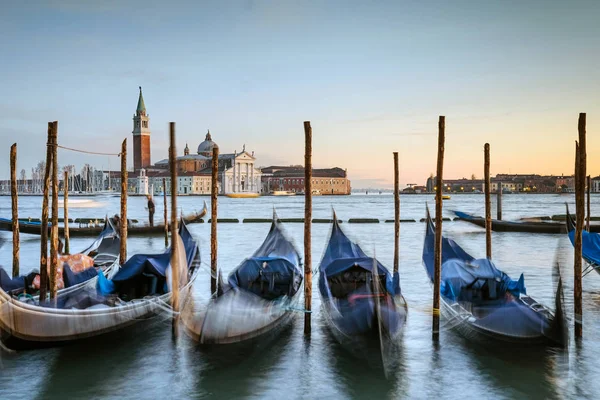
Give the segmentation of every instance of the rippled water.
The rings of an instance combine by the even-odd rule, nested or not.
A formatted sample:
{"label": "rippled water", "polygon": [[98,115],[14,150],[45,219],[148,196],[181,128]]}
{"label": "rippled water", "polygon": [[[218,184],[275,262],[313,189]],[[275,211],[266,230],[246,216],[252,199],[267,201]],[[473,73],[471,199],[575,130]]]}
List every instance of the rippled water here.
{"label": "rippled water", "polygon": [[[470,343],[452,331],[444,329],[437,346],[431,342],[431,287],[420,262],[425,224],[418,222],[401,224],[401,285],[410,309],[400,352],[400,369],[387,381],[382,373],[349,356],[330,337],[319,314],[320,303],[316,286],[313,295],[313,331],[310,339],[304,339],[301,317],[271,344],[254,349],[238,349],[214,354],[200,351],[184,335],[176,342],[171,338],[170,321],[156,320],[96,338],[62,347],[9,354],[0,352],[0,399],[41,398],[186,398],[307,398],[600,398],[600,386],[594,381],[600,369],[600,275],[593,273],[584,278],[584,340],[577,346],[572,339],[568,351],[540,348],[514,348],[507,345],[483,346]],[[573,250],[566,236],[510,233],[493,233],[493,257],[498,266],[514,278],[524,271],[528,294],[552,307],[554,291],[551,274],[552,261],[558,251],[565,280],[568,315],[572,316],[572,282]],[[393,199],[391,195],[354,195],[345,197],[315,197],[313,217],[328,218],[334,206],[340,219],[371,217],[383,220],[393,218]],[[219,224],[219,265],[226,274],[259,246],[268,230],[268,224],[241,224]],[[256,199],[219,198],[219,216],[235,218],[270,217],[274,205],[281,218],[303,217],[302,197],[263,197]],[[573,195],[504,195],[503,209],[504,219],[564,213],[564,201],[574,203]],[[369,253],[375,252],[384,265],[391,266],[393,254],[393,224],[345,224],[341,227]],[[485,235],[483,230],[464,222],[446,222],[443,227],[445,234],[452,237],[474,256],[483,257],[485,253]],[[209,262],[210,224],[193,224],[189,229],[199,238],[205,267],[194,289],[198,296],[208,298],[210,284],[206,266]],[[98,198],[69,210],[71,217],[100,217],[118,212],[119,198]],[[443,204],[448,217],[452,208],[480,214],[484,212],[483,195],[455,195]],[[423,219],[426,200],[433,206],[433,195],[402,196],[401,218]],[[39,264],[39,240],[33,236],[21,235],[21,271],[26,272]],[[128,253],[163,251],[163,237],[134,238],[128,240]],[[313,267],[318,266],[329,232],[329,224],[313,224]],[[21,197],[20,216],[40,217],[41,197]],[[0,264],[11,268],[11,233],[2,232],[3,243]],[[133,218],[145,219],[144,198],[130,198],[129,215]],[[201,208],[206,197],[181,197],[178,202],[184,212]],[[302,250],[303,225],[289,223],[285,227]],[[10,216],[10,197],[0,197],[0,216]],[[71,249],[85,248],[90,239],[74,238]],[[600,215],[599,197],[593,196],[593,215]],[[158,200],[156,218],[162,218],[162,203]]]}

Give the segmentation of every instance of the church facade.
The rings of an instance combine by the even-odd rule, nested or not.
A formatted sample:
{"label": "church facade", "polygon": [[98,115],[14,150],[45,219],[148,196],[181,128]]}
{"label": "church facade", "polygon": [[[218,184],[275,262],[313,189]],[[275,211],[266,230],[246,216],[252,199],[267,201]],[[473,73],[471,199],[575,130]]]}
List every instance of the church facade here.
{"label": "church facade", "polygon": [[[134,172],[129,174],[128,184],[132,193],[143,194],[149,193],[160,194],[165,190],[169,195],[171,188],[168,157],[152,165],[150,155],[150,134],[149,119],[140,87],[138,102],[135,114],[133,118],[134,164]],[[208,130],[204,140],[198,146],[195,154],[191,154],[187,143],[182,155],[177,157],[176,163],[178,172],[178,194],[185,195],[210,195],[212,180],[212,154],[214,147],[218,147]],[[261,193],[261,184],[262,174],[260,169],[255,167],[256,159],[253,152],[247,152],[244,145],[241,152],[219,154],[218,167],[219,193],[224,195],[238,193]],[[113,182],[113,187],[119,187],[120,183],[118,179]]]}

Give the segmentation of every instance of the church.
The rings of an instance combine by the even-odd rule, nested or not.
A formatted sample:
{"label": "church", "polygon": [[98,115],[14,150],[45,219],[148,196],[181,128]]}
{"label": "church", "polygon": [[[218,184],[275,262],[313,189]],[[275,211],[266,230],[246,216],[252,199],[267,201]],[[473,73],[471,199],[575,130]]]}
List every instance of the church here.
{"label": "church", "polygon": [[[133,148],[134,172],[129,175],[128,183],[132,192],[140,194],[152,193],[160,194],[165,190],[170,193],[170,179],[168,157],[152,165],[150,152],[151,134],[148,115],[140,86],[136,112],[133,117]],[[216,145],[209,130],[204,139],[198,146],[195,154],[191,154],[187,143],[181,156],[177,156],[178,184],[178,194],[186,195],[210,195],[212,176],[212,155],[213,149]],[[219,194],[250,193],[261,193],[261,170],[255,167],[256,159],[253,152],[247,152],[244,145],[241,152],[219,154],[219,173]],[[163,188],[163,177],[166,181],[166,188]]]}

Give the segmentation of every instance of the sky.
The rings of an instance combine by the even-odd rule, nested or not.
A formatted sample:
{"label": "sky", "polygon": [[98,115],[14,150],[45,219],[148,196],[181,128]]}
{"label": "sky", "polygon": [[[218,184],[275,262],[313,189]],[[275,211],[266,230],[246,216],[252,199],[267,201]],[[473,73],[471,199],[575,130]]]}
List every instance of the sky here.
{"label": "sky", "polygon": [[[186,142],[194,152],[208,130],[223,152],[254,150],[258,166],[304,164],[304,120],[312,121],[314,167],[346,167],[353,187],[391,187],[393,176],[393,151],[399,151],[401,184],[422,183],[436,169],[438,116],[446,116],[445,179],[483,175],[483,146],[487,141],[491,147],[491,173],[573,174],[578,113],[587,112],[588,173],[600,175],[600,160],[593,153],[599,147],[600,109],[600,2],[596,1],[336,1],[154,1],[73,0],[21,1],[3,0],[0,16],[0,150],[0,177],[8,177],[10,144],[18,143],[18,168],[28,171],[45,157],[47,121],[59,120],[59,145],[100,152],[118,153],[123,139],[128,139],[128,164],[132,166],[132,118],[137,104],[138,86],[142,86],[150,122],[153,163],[167,157],[169,121],[176,121],[177,151],[182,155]],[[119,159],[59,150],[59,163],[118,169]]]}

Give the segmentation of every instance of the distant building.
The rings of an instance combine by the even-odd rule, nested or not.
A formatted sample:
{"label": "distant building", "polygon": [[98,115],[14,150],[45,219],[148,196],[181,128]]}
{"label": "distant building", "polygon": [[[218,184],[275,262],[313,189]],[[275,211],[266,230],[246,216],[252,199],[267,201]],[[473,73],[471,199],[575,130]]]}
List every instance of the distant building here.
{"label": "distant building", "polygon": [[[304,191],[304,177],[305,171],[303,166],[271,166],[262,169],[262,189],[263,193],[271,193],[274,191],[288,191],[298,193]],[[335,167],[336,168],[318,169],[313,169],[312,176],[312,188],[314,192],[324,195],[349,195],[351,192],[351,183],[347,176],[347,171],[341,168]]]}
{"label": "distant building", "polygon": [[597,176],[591,179],[592,186],[591,187],[591,192],[596,193],[600,193],[600,176]]}

